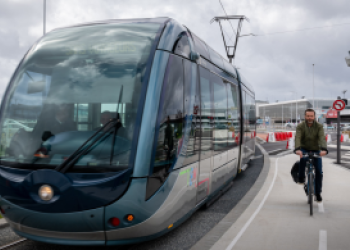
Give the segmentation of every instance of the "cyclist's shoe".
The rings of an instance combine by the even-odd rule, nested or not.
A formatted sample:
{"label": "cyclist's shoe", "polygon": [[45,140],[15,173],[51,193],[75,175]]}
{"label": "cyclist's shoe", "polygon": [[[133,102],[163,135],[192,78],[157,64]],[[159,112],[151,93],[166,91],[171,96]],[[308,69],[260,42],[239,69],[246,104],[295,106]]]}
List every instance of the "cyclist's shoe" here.
{"label": "cyclist's shoe", "polygon": [[322,202],[322,199],[321,194],[317,194],[316,197],[316,201],[318,202]]}
{"label": "cyclist's shoe", "polygon": [[304,184],[304,190],[307,197],[308,195],[308,189],[306,184]]}

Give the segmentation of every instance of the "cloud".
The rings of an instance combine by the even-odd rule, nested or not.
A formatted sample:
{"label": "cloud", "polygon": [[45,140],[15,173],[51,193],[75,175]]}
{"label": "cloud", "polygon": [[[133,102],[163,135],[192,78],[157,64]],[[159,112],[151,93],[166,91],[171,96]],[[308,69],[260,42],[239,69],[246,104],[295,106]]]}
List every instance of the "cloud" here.
{"label": "cloud", "polygon": [[[349,86],[350,70],[346,65],[344,59],[350,49],[349,43],[350,35],[348,31],[349,25],[326,28],[272,35],[249,37],[240,37],[235,62],[245,76],[254,87],[256,92],[256,99],[287,100],[294,96],[289,91],[296,91],[298,96],[312,97],[313,67],[314,63],[314,74],[315,96],[329,98],[334,98]],[[110,0],[57,0],[47,2],[47,32],[59,27],[98,20],[132,18],[169,16],[177,20],[188,27],[217,51],[225,57],[225,52],[218,24],[208,22],[215,16],[222,16],[224,13],[218,1],[203,0],[199,1],[172,0],[166,2],[158,0],[141,1],[137,0],[120,1]],[[250,18],[250,23],[244,22],[241,34],[253,33],[262,35],[280,31],[293,30],[350,22],[348,11],[350,7],[350,2],[346,0],[337,0],[333,1],[317,0],[308,1],[298,0],[285,1],[267,0],[255,0],[237,1],[221,0],[228,14],[238,15],[245,15]],[[20,59],[35,41],[39,39],[42,34],[42,1],[33,0],[19,1],[1,0],[0,5],[0,91],[2,93]],[[232,35],[232,28],[226,24],[225,31],[228,35]],[[232,22],[235,29],[236,23]]]}

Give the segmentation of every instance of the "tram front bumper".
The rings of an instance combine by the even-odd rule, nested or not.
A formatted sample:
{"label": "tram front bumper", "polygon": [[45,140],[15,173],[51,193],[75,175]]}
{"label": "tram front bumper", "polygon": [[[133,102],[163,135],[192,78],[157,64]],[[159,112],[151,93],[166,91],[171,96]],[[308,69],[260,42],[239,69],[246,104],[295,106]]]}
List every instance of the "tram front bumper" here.
{"label": "tram front bumper", "polygon": [[64,214],[35,212],[30,210],[24,209],[5,200],[0,198],[0,206],[5,213],[3,215],[15,233],[23,237],[36,241],[54,244],[69,245],[105,245],[105,235],[103,223],[103,215],[104,208]]}

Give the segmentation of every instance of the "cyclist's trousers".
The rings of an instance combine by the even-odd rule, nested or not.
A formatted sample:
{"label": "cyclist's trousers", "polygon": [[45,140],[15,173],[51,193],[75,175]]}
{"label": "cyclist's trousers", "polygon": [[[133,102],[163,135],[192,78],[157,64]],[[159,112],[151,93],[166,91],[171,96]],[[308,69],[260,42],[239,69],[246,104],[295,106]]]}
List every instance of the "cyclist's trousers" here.
{"label": "cyclist's trousers", "polygon": [[[323,178],[322,163],[322,159],[320,158],[316,158],[314,159],[315,177],[315,194],[320,194],[322,191],[322,182]],[[305,170],[306,162],[308,158],[302,158],[300,159],[299,178],[301,179],[305,179]],[[316,151],[300,149],[304,153],[310,152],[320,153],[320,151]]]}

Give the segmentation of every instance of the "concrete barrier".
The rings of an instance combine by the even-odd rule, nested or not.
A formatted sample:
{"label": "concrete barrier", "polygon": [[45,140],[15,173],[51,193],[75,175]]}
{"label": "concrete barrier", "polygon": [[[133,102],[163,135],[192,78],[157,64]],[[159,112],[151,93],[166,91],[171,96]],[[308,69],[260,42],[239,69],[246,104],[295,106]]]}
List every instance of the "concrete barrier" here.
{"label": "concrete barrier", "polygon": [[295,146],[295,140],[293,139],[288,139],[286,147],[286,149],[290,149],[294,150]]}
{"label": "concrete barrier", "polygon": [[267,142],[276,142],[276,137],[274,132],[270,132],[268,133]]}

